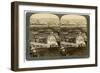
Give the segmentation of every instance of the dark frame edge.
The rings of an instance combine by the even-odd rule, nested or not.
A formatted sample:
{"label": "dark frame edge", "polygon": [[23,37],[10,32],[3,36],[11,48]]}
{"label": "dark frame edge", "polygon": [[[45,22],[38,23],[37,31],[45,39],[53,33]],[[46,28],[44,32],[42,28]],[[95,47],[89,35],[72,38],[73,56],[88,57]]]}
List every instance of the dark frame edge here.
{"label": "dark frame edge", "polygon": [[68,68],[66,69],[71,68],[81,68],[92,67],[96,67],[98,65],[94,64],[87,64],[83,65],[76,65],[64,66],[59,66],[47,67],[43,67],[31,68],[19,68],[15,71],[17,72],[22,71],[32,71],[35,70],[33,71],[40,70],[49,70],[53,69],[51,70],[56,69],[63,69]]}
{"label": "dark frame edge", "polygon": [[16,21],[17,23],[16,17],[17,16],[16,13],[17,8],[16,10],[17,6],[16,8],[16,2],[12,2],[11,5],[11,70],[13,71],[17,71],[18,70],[18,66],[17,55],[18,53],[16,45],[17,47],[17,32],[16,34],[17,30],[15,30],[19,27],[16,28],[17,24]]}
{"label": "dark frame edge", "polygon": [[95,17],[95,22],[96,20],[95,25],[95,65],[98,66],[98,16],[97,18],[98,14],[98,7],[95,8],[95,14],[96,12]]}
{"label": "dark frame edge", "polygon": [[14,2],[12,2],[11,5],[11,70],[15,70],[14,67],[15,67],[14,64],[14,48],[13,50],[14,46],[14,34],[13,36],[14,32],[14,24],[13,26],[14,22]]}
{"label": "dark frame edge", "polygon": [[31,2],[19,1],[12,1],[15,3],[22,5],[32,5],[45,6],[58,7],[63,7],[76,8],[84,8],[89,9],[87,8],[94,9],[98,7],[96,6],[84,5],[77,5],[69,4],[65,4],[53,3],[47,3],[35,2]]}

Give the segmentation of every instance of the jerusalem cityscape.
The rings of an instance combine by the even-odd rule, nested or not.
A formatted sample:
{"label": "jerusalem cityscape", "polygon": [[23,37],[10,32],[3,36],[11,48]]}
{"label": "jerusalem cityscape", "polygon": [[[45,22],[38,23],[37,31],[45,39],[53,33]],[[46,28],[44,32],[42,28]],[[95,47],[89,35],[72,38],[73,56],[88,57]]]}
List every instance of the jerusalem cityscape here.
{"label": "jerusalem cityscape", "polygon": [[27,29],[27,41],[26,56],[26,60],[43,59],[51,59],[72,58],[85,58],[89,57],[89,53],[88,40],[88,36],[89,36],[88,32],[88,28],[89,22],[88,23],[89,18],[90,17],[86,15],[72,14],[61,14],[45,13],[27,13],[26,20],[28,28]]}

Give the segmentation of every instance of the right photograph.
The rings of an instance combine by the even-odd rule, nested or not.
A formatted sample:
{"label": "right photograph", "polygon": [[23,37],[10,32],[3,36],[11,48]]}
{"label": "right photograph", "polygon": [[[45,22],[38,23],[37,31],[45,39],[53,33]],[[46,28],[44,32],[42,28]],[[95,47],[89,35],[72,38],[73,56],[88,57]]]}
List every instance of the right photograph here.
{"label": "right photograph", "polygon": [[88,31],[89,33],[88,29],[89,31],[89,16],[79,15],[73,15],[69,14],[71,15],[63,15],[61,18],[61,33],[62,37],[61,35],[62,41],[61,42],[61,46],[62,52],[64,48],[65,50],[66,55],[69,55],[71,57],[89,57],[89,44],[87,43],[89,43],[88,39],[89,35]]}

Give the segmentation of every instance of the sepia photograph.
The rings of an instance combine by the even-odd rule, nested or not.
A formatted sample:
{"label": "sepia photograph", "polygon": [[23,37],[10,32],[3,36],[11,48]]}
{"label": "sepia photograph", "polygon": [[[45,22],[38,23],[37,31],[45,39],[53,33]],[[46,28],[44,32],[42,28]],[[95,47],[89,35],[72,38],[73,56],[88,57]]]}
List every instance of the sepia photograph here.
{"label": "sepia photograph", "polygon": [[88,31],[89,27],[89,15],[73,14],[68,13],[64,14],[60,13],[41,12],[33,13],[34,11],[32,12],[27,12],[26,15],[26,27],[27,25],[26,32],[26,41],[27,45],[26,50],[26,60],[43,59],[61,59],[66,58],[64,59],[75,58],[88,58],[89,56],[89,43],[88,39],[89,35]]}

